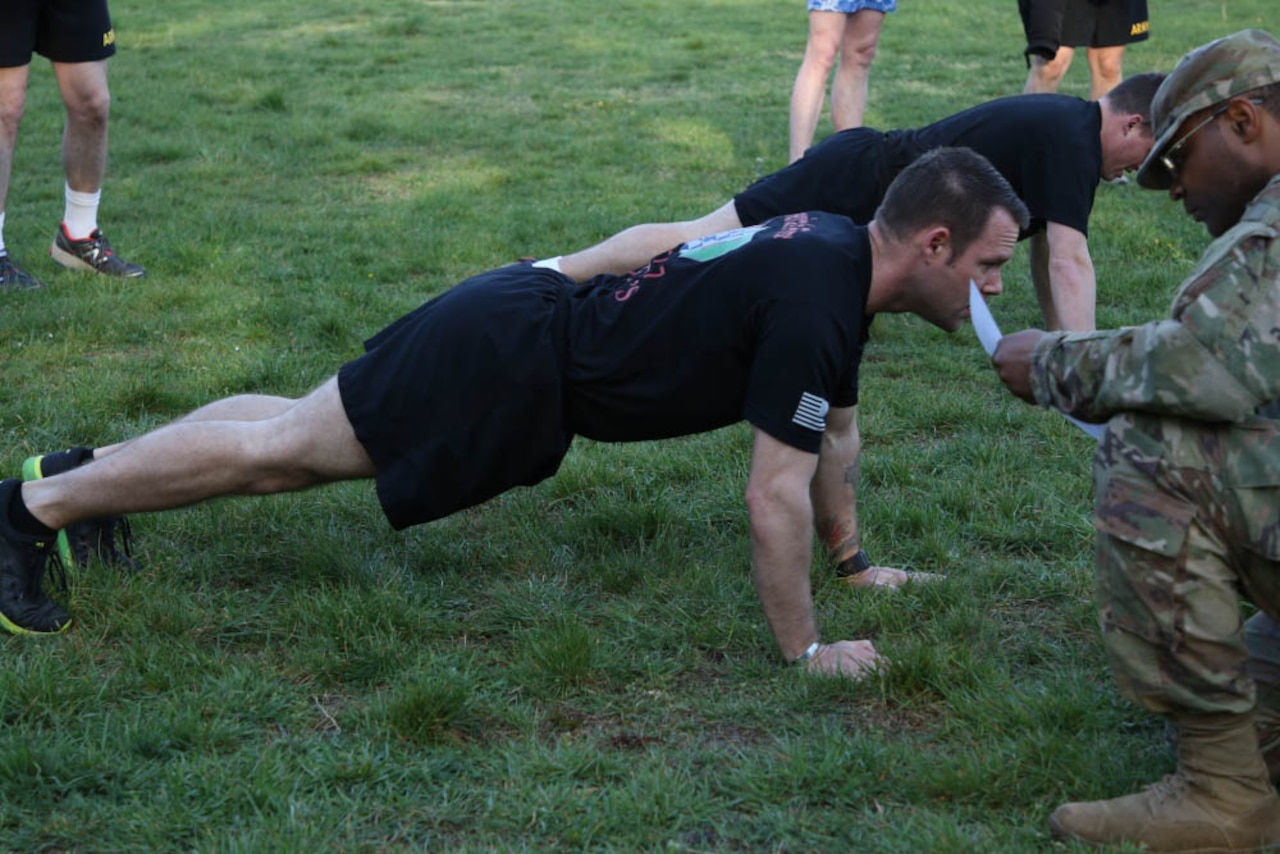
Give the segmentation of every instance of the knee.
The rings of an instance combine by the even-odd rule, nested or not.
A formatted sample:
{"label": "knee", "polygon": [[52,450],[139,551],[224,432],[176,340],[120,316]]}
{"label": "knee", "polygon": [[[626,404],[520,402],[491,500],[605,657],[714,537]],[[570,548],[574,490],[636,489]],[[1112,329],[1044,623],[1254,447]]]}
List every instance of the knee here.
{"label": "knee", "polygon": [[804,57],[804,64],[815,70],[827,72],[834,66],[840,47],[838,38],[822,33],[815,33],[810,35]]}
{"label": "knee", "polygon": [[65,104],[69,122],[86,126],[106,126],[110,110],[110,94],[106,88],[91,90],[77,95],[67,100]]}
{"label": "knee", "polygon": [[[286,431],[266,429],[255,429],[242,438],[238,453],[246,475],[239,492],[251,495],[266,495],[303,490],[320,482],[319,478],[304,461],[305,455],[297,440]],[[272,422],[263,421],[263,427]]]}
{"label": "knee", "polygon": [[878,51],[878,34],[868,37],[863,37],[845,43],[841,57],[841,63],[860,68],[864,70],[869,70],[873,63]]}
{"label": "knee", "polygon": [[25,113],[25,92],[20,90],[9,96],[0,97],[0,129],[7,129],[10,135],[15,133]]}

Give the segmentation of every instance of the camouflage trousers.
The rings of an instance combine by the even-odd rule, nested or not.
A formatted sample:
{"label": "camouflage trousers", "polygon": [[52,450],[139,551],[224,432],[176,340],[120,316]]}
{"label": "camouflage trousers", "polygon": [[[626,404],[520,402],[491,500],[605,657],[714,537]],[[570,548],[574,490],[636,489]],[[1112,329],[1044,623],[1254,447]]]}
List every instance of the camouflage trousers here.
{"label": "camouflage trousers", "polygon": [[1266,687],[1264,705],[1279,707],[1280,636],[1265,615],[1246,628],[1240,599],[1249,599],[1271,618],[1280,619],[1280,430],[1275,422],[1258,418],[1244,425],[1219,426],[1132,414],[1112,418],[1095,459],[1097,550],[1097,591],[1103,635],[1114,673],[1123,691],[1143,707],[1162,714],[1247,712],[1255,707],[1260,679]]}
{"label": "camouflage trousers", "polygon": [[1280,623],[1263,612],[1258,612],[1246,622],[1245,631],[1248,654],[1248,672],[1256,684],[1258,693],[1256,722],[1260,735],[1261,747],[1274,774],[1276,768],[1280,768]]}

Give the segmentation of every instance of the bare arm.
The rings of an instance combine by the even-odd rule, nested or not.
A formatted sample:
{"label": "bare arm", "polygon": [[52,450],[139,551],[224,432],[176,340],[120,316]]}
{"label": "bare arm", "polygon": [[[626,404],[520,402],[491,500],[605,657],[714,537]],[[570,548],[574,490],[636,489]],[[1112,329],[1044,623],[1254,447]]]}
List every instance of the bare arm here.
{"label": "bare arm", "polygon": [[[819,640],[809,578],[812,549],[811,528],[814,514],[809,492],[819,463],[814,456],[782,443],[756,428],[747,497],[752,531],[752,578],[768,624],[786,660],[794,660]],[[873,646],[867,641],[845,641],[820,646],[807,665],[817,672],[861,676],[879,660]]]}
{"label": "bare arm", "polygon": [[860,436],[857,424],[855,406],[830,410],[819,456],[817,469],[810,488],[815,514],[816,531],[832,563],[838,563],[853,556],[861,547],[857,521],[856,500],[857,485],[860,478]]}
{"label": "bare arm", "polygon": [[734,204],[732,200],[715,211],[698,219],[679,222],[642,224],[630,227],[592,247],[560,258],[560,270],[580,283],[603,273],[621,274],[641,266],[657,255],[684,242],[742,226]]}
{"label": "bare arm", "polygon": [[[810,487],[815,516],[815,529],[826,549],[829,560],[836,565],[851,558],[862,549],[857,513],[857,491],[861,472],[860,457],[861,447],[855,407],[831,409],[828,415],[816,472]],[[926,573],[910,573],[896,568],[872,564],[869,568],[842,579],[854,587],[899,587],[907,581],[926,579]]]}
{"label": "bare arm", "polygon": [[1050,221],[1043,232],[1038,232],[1030,238],[1031,275],[1046,328],[1051,330],[1090,331],[1096,327],[1096,278],[1085,235],[1076,229]]}

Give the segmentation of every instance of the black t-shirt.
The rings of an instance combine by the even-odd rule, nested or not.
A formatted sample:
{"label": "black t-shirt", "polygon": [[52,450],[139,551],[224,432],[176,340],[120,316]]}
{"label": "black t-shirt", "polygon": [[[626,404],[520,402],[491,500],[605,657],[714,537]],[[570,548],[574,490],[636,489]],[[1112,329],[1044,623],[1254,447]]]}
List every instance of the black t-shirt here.
{"label": "black t-shirt", "polygon": [[748,224],[791,211],[817,209],[843,214],[862,224],[870,220],[894,176],[925,151],[944,146],[967,146],[990,160],[1028,207],[1033,221],[1023,237],[1044,229],[1046,221],[1058,222],[1085,234],[1102,168],[1101,109],[1097,103],[1057,94],[1013,96],[984,103],[921,128],[883,133],[865,128],[846,130],[828,137],[791,165],[758,181],[734,199],[741,221]]}
{"label": "black t-shirt", "polygon": [[828,406],[849,407],[857,402],[857,370],[870,321],[864,310],[872,272],[868,232],[843,217],[819,213],[798,213],[684,244],[630,274],[598,276],[571,295],[566,393],[566,423],[571,432],[607,442],[655,439],[712,430],[744,419],[786,444],[814,454],[819,450]]}

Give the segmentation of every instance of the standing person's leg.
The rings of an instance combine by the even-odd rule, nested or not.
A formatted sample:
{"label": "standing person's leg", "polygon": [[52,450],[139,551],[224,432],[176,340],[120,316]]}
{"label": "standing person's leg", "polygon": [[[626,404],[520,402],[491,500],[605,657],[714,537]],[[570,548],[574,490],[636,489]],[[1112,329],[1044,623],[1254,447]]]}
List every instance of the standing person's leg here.
{"label": "standing person's leg", "polygon": [[14,67],[0,67],[0,288],[27,288],[38,287],[40,283],[9,259],[4,237],[5,211],[18,130],[25,110],[25,99],[30,67],[29,63]]}
{"label": "standing person's leg", "polygon": [[1060,46],[1052,59],[1047,60],[1038,56],[1029,57],[1030,68],[1023,92],[1025,94],[1053,93],[1058,91],[1062,80],[1069,69],[1074,56],[1074,47]]}
{"label": "standing person's leg", "polygon": [[1072,48],[1063,46],[1063,27],[1067,6],[1067,0],[1019,0],[1019,11],[1023,26],[1026,44],[1023,52],[1028,66],[1028,76],[1023,90],[1025,94],[1055,92],[1071,63],[1074,53]]}
{"label": "standing person's leg", "polygon": [[1126,45],[1134,38],[1145,39],[1145,31],[1135,34],[1135,28],[1146,24],[1145,3],[1128,0],[1108,0],[1101,3],[1091,3],[1080,17],[1092,19],[1089,31],[1077,31],[1072,35],[1083,40],[1071,43],[1088,45],[1088,61],[1090,69],[1090,99],[1098,100],[1123,80],[1122,61]]}
{"label": "standing person's leg", "polygon": [[53,67],[68,118],[64,129],[62,155],[67,184],[77,192],[91,194],[101,190],[106,167],[110,105],[110,95],[107,80],[107,60],[74,63],[54,62]]}
{"label": "standing person's leg", "polygon": [[[0,214],[4,214],[11,175],[13,153],[15,149],[18,130],[25,111],[25,98],[30,68],[30,64],[17,67],[0,67]],[[4,242],[0,239],[0,250]]]}
{"label": "standing person's leg", "polygon": [[1122,64],[1125,47],[1120,45],[1108,47],[1090,47],[1087,51],[1087,56],[1091,78],[1090,99],[1096,101],[1120,83],[1123,78]]}
{"label": "standing person's leg", "polygon": [[54,62],[53,66],[66,111],[67,119],[63,137],[63,164],[66,177],[66,204],[64,218],[50,251],[56,262],[67,268],[129,278],[145,276],[144,269],[117,256],[98,227],[97,214],[107,161],[110,96],[107,79],[107,60],[86,62]]}
{"label": "standing person's leg", "polygon": [[[790,105],[789,160],[793,162],[803,156],[804,152],[812,143],[821,113],[828,78],[835,63],[843,35],[846,15],[832,11],[810,11],[808,38],[803,60],[794,82]],[[815,0],[809,4],[811,9],[821,4]]]}
{"label": "standing person's leg", "polygon": [[841,43],[839,64],[832,86],[831,98],[833,127],[837,131],[862,126],[868,97],[870,70],[876,54],[885,12],[865,9],[847,17]]}

